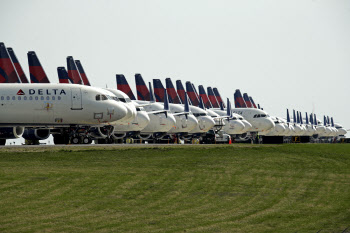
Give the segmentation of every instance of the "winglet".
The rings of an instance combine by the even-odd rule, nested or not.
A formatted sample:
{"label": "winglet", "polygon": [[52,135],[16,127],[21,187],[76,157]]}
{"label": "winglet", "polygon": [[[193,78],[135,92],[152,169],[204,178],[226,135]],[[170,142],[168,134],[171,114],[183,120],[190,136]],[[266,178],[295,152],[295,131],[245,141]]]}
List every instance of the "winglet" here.
{"label": "winglet", "polygon": [[335,127],[333,117],[331,117],[331,121],[332,127]]}
{"label": "winglet", "polygon": [[46,74],[35,52],[34,51],[30,51],[27,53],[29,65],[29,68],[31,83],[50,83]]}
{"label": "winglet", "polygon": [[224,106],[223,102],[220,102],[220,110],[224,111],[225,109],[224,110]]}
{"label": "winglet", "polygon": [[303,121],[301,112],[299,112],[300,118],[299,116],[300,120],[300,123],[303,124]]}
{"label": "winglet", "polygon": [[314,125],[318,125],[317,118],[316,119],[316,114],[314,114]]}
{"label": "winglet", "polygon": [[169,101],[167,91],[168,90],[164,89],[164,110],[170,110],[169,105]]}
{"label": "winglet", "polygon": [[305,117],[306,121],[306,124],[309,125],[309,121],[307,111],[306,113],[306,119]]}
{"label": "winglet", "polygon": [[297,123],[297,118],[296,117],[295,110],[293,108],[293,123]]}
{"label": "winglet", "polygon": [[155,98],[151,83],[150,81],[149,84],[149,90],[150,98],[150,102],[153,103],[155,102]]}
{"label": "winglet", "polygon": [[232,116],[231,105],[229,98],[227,98],[227,114],[226,112],[227,116],[231,117]]}
{"label": "winglet", "polygon": [[287,122],[290,123],[291,122],[290,119],[289,110],[287,108]]}
{"label": "winglet", "polygon": [[185,99],[184,108],[184,112],[190,112],[189,103],[187,94],[185,92]]}
{"label": "winglet", "polygon": [[260,107],[260,104],[258,104],[258,109],[262,109]]}
{"label": "winglet", "polygon": [[7,48],[7,50],[14,65],[21,82],[24,83],[29,83],[27,78],[17,58],[12,48]]}

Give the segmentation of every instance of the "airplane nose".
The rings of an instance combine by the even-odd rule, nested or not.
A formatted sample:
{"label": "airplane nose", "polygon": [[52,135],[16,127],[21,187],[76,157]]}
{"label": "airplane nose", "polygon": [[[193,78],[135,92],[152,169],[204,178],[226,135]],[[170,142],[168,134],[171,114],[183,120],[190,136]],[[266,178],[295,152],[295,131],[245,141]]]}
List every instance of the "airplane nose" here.
{"label": "airplane nose", "polygon": [[188,124],[187,122],[188,131],[190,131],[194,129],[198,124],[198,120],[192,115],[188,115],[188,122],[187,120]]}
{"label": "airplane nose", "polygon": [[236,134],[240,134],[244,131],[245,125],[243,122],[239,121],[233,121],[229,123],[231,124],[230,125],[236,130],[234,131],[238,133]]}
{"label": "airplane nose", "polygon": [[281,124],[275,124],[275,129],[278,134],[280,134],[284,132],[285,131],[285,127]]}
{"label": "airplane nose", "polygon": [[134,120],[136,115],[135,114],[132,108],[133,107],[134,109],[134,106],[131,106],[127,104],[123,103],[127,110],[127,114],[126,115],[124,119],[123,117],[123,120],[130,121]]}
{"label": "airplane nose", "polygon": [[114,106],[114,113],[115,114],[111,115],[114,119],[114,121],[121,120],[125,120],[123,119],[127,117],[128,112],[127,107],[126,109],[125,105],[117,104],[118,105]]}
{"label": "airplane nose", "polygon": [[267,118],[266,121],[266,130],[268,130],[276,126],[275,125],[275,124],[273,120],[269,118]]}
{"label": "airplane nose", "polygon": [[246,120],[241,120],[241,121],[244,125],[244,132],[243,133],[247,132],[252,129],[252,124],[250,123]]}

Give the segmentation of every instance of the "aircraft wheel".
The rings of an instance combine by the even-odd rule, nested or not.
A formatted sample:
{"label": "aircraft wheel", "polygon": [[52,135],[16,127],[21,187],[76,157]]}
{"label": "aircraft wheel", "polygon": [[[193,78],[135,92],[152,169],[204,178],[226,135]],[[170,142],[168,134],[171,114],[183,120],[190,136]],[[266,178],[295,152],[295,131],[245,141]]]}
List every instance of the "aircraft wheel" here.
{"label": "aircraft wheel", "polygon": [[6,139],[0,139],[0,145],[5,145],[6,143]]}
{"label": "aircraft wheel", "polygon": [[71,138],[71,143],[74,144],[80,144],[81,142],[81,138],[79,136],[75,136]]}
{"label": "aircraft wheel", "polygon": [[92,143],[92,139],[89,137],[84,137],[82,141],[84,145],[85,144],[91,144]]}

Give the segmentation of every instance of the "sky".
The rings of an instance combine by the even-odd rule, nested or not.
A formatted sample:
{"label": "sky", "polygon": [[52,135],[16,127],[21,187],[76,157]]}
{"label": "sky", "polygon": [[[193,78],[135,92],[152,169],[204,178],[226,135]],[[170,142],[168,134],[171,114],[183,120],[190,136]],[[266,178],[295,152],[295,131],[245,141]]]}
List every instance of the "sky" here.
{"label": "sky", "polygon": [[332,117],[346,128],[350,129],[349,105],[350,97],[350,0],[332,0],[254,0],[248,1],[238,0],[186,1],[148,0],[108,1],[76,0],[72,1],[64,0],[47,1],[41,0],[0,0],[2,11],[0,15],[0,41],[13,48],[28,77],[27,51],[36,52],[51,82],[58,83],[57,66],[66,66],[66,57],[71,56],[80,60],[92,85],[99,87],[116,87],[116,74],[124,74],[135,94],[135,73],[141,73],[146,82],[158,77],[165,85],[165,78],[170,77],[174,82],[179,79],[184,83],[190,81],[197,85],[217,87],[224,98],[230,98],[233,103],[233,94],[236,89],[246,92],[271,115],[285,117],[287,108],[309,113],[314,111],[321,120],[324,114]]}

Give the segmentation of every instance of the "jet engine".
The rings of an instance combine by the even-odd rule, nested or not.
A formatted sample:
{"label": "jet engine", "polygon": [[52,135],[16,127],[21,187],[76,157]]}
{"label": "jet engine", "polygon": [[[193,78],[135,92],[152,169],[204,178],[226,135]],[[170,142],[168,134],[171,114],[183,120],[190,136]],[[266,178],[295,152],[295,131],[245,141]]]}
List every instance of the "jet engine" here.
{"label": "jet engine", "polygon": [[0,130],[0,139],[14,139],[18,138],[22,136],[25,130],[24,127],[16,126],[18,127],[1,127]]}
{"label": "jet engine", "polygon": [[89,130],[89,132],[91,136],[92,137],[96,139],[101,139],[106,138],[108,137],[108,133],[110,129],[112,133],[114,128],[111,128],[106,126],[103,127],[94,127]]}
{"label": "jet engine", "polygon": [[50,130],[48,129],[25,129],[23,134],[23,138],[27,140],[43,140],[47,139],[50,135]]}
{"label": "jet engine", "polygon": [[125,137],[126,135],[126,133],[117,133],[115,131],[112,135],[113,138],[116,139],[121,139]]}
{"label": "jet engine", "polygon": [[140,133],[142,134],[138,135],[138,137],[144,140],[150,139],[149,138],[153,135],[151,134],[144,134]]}

